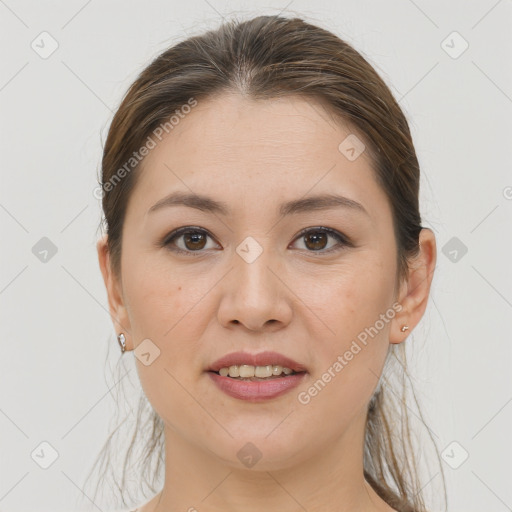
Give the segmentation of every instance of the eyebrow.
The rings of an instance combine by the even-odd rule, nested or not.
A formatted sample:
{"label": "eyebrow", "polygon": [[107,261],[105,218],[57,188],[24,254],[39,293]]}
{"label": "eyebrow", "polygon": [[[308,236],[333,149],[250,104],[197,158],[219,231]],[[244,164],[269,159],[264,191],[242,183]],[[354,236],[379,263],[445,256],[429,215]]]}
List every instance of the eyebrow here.
{"label": "eyebrow", "polygon": [[[340,207],[354,210],[369,215],[363,205],[352,199],[342,196],[334,194],[321,194],[323,195],[312,196],[289,201],[281,204],[279,211],[281,216]],[[230,212],[229,208],[226,203],[215,200],[207,196],[193,193],[173,192],[156,203],[148,210],[148,214],[166,207],[184,206],[207,212],[216,213],[224,216],[228,216]]]}

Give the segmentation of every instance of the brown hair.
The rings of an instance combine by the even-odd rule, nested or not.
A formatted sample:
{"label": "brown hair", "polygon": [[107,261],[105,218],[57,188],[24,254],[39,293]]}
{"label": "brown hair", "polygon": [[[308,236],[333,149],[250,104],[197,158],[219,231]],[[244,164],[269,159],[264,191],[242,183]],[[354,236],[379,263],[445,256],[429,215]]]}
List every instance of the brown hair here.
{"label": "brown hair", "polygon": [[[141,72],[126,94],[111,123],[104,149],[100,184],[104,191],[102,199],[112,270],[119,277],[121,270],[122,228],[128,201],[137,179],[138,164],[127,170],[125,165],[161,125],[169,122],[170,117],[193,99],[198,102],[224,92],[237,92],[255,99],[266,99],[295,94],[322,103],[329,113],[356,132],[364,142],[371,157],[376,179],[386,194],[392,210],[397,252],[397,285],[406,275],[409,259],[418,254],[421,223],[418,201],[420,171],[407,120],[386,84],[360,53],[331,32],[297,18],[290,19],[278,16],[260,16],[249,20],[226,22],[217,29],[187,39],[166,50]],[[378,387],[368,407],[364,456],[364,476],[378,494],[396,510],[422,512],[426,510],[419,482],[413,444],[411,440],[407,406],[402,398],[395,399],[387,382]],[[162,421],[152,408],[143,463],[147,466],[150,460],[162,447]],[[409,390],[404,343],[390,347],[389,353],[398,365],[403,395]],[[147,407],[142,396],[136,428],[125,462],[120,490],[124,492],[127,461],[140,427],[141,408]],[[116,184],[112,180],[122,167],[126,171]],[[157,453],[155,479],[160,467],[161,453]]]}

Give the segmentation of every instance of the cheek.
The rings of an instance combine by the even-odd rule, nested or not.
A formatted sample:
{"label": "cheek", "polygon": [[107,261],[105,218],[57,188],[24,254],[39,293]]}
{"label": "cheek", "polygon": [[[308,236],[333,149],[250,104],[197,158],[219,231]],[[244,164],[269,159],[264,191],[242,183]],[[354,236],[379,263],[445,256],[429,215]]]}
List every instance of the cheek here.
{"label": "cheek", "polygon": [[330,275],[334,276],[323,280],[323,287],[320,294],[320,288],[313,294],[309,290],[307,303],[321,321],[322,328],[320,336],[316,335],[315,348],[316,359],[315,378],[319,378],[324,374],[333,395],[328,399],[345,402],[340,404],[343,410],[351,410],[360,401],[370,397],[380,375],[389,347],[389,331],[395,312],[393,308],[394,266],[390,257],[384,259],[368,254],[363,257],[355,259],[352,265],[347,265]]}
{"label": "cheek", "polygon": [[[164,419],[168,426],[176,429],[184,409],[197,412],[197,404],[186,391],[191,370],[199,366],[200,359],[196,356],[201,352],[198,345],[204,325],[204,311],[201,311],[201,302],[211,285],[207,280],[196,279],[170,270],[168,265],[165,270],[154,264],[143,272],[126,272],[130,277],[126,279],[126,295],[129,299],[129,313],[132,332],[136,344],[148,338],[158,347],[158,356],[147,366],[135,353],[137,372],[144,392],[155,411]],[[201,415],[199,410],[194,420],[199,424],[204,422],[206,430],[208,418]]]}
{"label": "cheek", "polygon": [[205,314],[201,309],[202,302],[211,284],[208,280],[190,276],[183,272],[177,272],[168,265],[164,268],[154,262],[135,261],[127,259],[126,274],[124,285],[128,311],[134,344],[138,346],[144,340],[150,339],[156,355],[149,365],[137,357],[142,349],[135,349],[137,371],[144,391],[159,414],[165,415],[174,408],[170,396],[181,396],[182,391],[178,383],[187,380],[188,372],[199,367],[201,360],[197,356],[200,351],[198,345],[204,325]]}
{"label": "cheek", "polygon": [[196,324],[187,321],[206,294],[211,286],[211,279],[202,278],[200,274],[182,271],[179,267],[170,265],[165,257],[150,255],[146,256],[140,252],[130,252],[126,250],[126,277],[123,283],[126,293],[128,311],[133,331],[141,339],[154,337],[167,346],[172,338],[180,339],[175,333],[192,328]]}
{"label": "cheek", "polygon": [[327,335],[341,342],[374,324],[381,314],[391,307],[393,302],[394,275],[395,269],[391,263],[378,258],[363,256],[335,269],[329,269],[328,273],[317,278],[314,284],[308,281],[302,281],[306,284],[300,292],[305,301],[318,315],[325,325]]}

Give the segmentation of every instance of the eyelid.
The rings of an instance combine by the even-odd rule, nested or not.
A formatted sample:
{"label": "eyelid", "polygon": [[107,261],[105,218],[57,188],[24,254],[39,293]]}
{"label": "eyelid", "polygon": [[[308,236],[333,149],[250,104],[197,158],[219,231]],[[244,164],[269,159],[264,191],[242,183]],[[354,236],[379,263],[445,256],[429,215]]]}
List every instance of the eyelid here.
{"label": "eyelid", "polygon": [[[308,254],[317,255],[327,254],[338,251],[345,247],[354,247],[352,241],[344,234],[334,229],[322,226],[313,226],[301,230],[293,239],[292,244],[297,240],[311,232],[324,232],[337,240],[338,244],[326,250],[310,251],[306,251]],[[166,235],[159,245],[162,247],[166,247],[170,246],[172,241],[177,239],[181,236],[190,232],[195,233],[197,232],[205,235],[213,240],[218,244],[213,236],[206,229],[196,226],[183,226]],[[174,252],[195,256],[201,256],[206,250],[191,251],[193,250],[184,250],[175,246],[170,249]]]}
{"label": "eyelid", "polygon": [[[175,240],[188,233],[195,233],[197,232],[205,235],[209,237],[217,243],[214,238],[206,229],[196,226],[183,226],[173,231],[164,237],[160,244],[161,247],[168,248],[173,240]],[[205,252],[204,250],[196,251],[184,250],[175,246],[169,249],[175,252],[195,256],[199,256]]]}
{"label": "eyelid", "polygon": [[[310,232],[325,232],[333,237],[339,241],[340,243],[350,247],[354,247],[354,245],[348,237],[342,233],[332,228],[321,226],[312,226],[314,227],[309,227],[302,230],[295,236],[294,241]],[[318,252],[319,254],[323,253],[330,252],[330,250],[325,250],[321,251],[307,251],[313,253]],[[335,250],[334,248],[331,249]]]}

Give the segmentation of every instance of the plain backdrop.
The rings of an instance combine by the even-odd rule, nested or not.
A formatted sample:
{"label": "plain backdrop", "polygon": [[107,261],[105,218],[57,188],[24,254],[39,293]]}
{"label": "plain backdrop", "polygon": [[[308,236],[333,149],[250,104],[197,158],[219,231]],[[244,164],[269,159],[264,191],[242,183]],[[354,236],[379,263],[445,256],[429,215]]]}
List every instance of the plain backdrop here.
{"label": "plain backdrop", "polygon": [[[346,0],[287,1],[167,0],[132,1],[96,0],[44,1],[0,0],[0,43],[1,173],[0,196],[1,254],[0,297],[0,510],[69,512],[85,508],[77,504],[86,472],[107,436],[116,406],[107,358],[115,364],[119,357],[96,253],[101,202],[93,195],[104,141],[112,115],[129,85],[150,60],[171,44],[219,24],[223,17],[269,14],[297,15],[332,31],[355,46],[370,61],[392,89],[409,120],[421,167],[421,210],[424,224],[435,230],[438,246],[438,264],[427,314],[408,341],[414,354],[412,372],[425,417],[438,445],[447,479],[450,512],[504,512],[512,509],[512,382],[510,377],[512,310],[512,157],[512,1],[502,0],[457,1],[391,0],[387,2]],[[438,474],[423,482],[433,486]],[[102,510],[101,504],[89,504],[93,510]]]}

